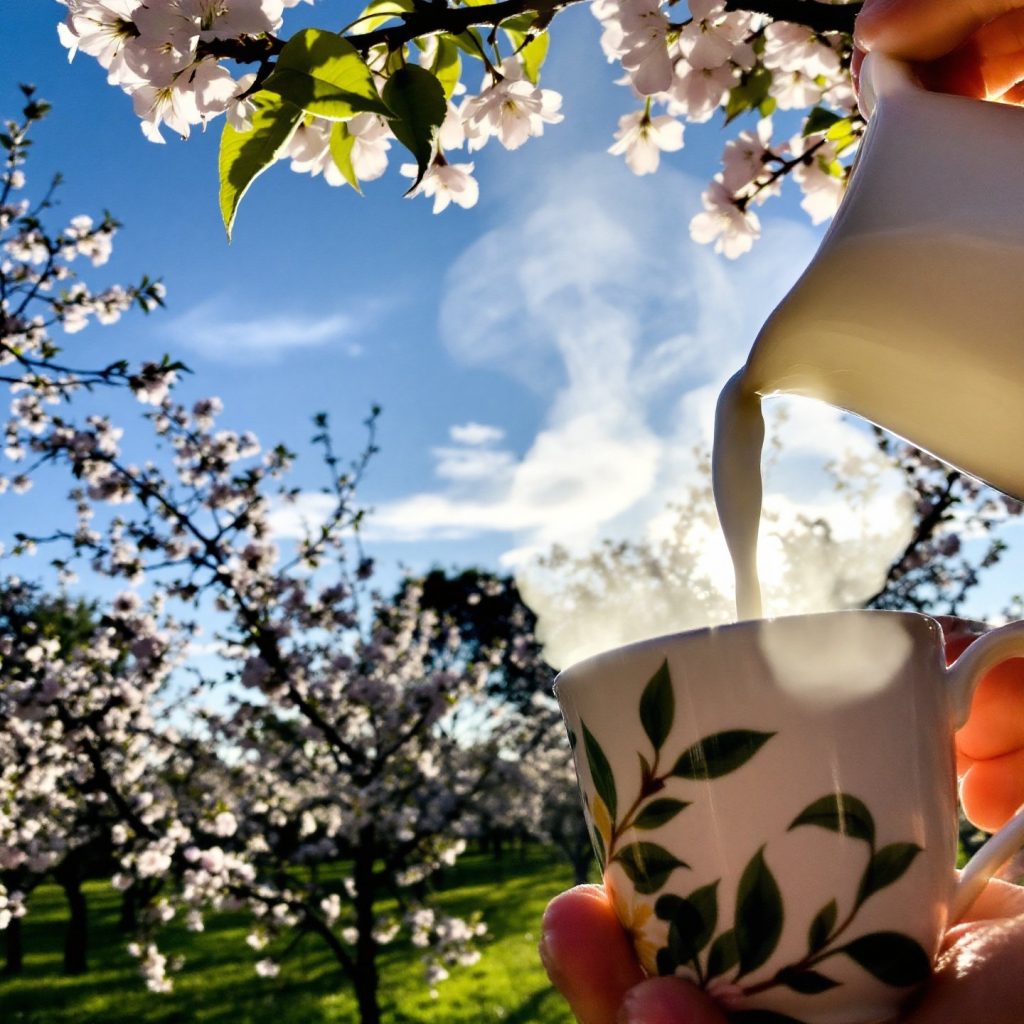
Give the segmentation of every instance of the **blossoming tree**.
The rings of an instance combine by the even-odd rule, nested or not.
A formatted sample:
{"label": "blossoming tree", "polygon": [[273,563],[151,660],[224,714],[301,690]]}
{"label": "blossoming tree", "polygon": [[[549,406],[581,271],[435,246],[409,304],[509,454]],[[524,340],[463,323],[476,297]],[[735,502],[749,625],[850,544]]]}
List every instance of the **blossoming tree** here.
{"label": "blossoming tree", "polygon": [[[560,95],[539,83],[558,18],[579,0],[441,0],[373,0],[339,31],[309,28],[288,34],[285,14],[301,0],[60,0],[69,10],[58,31],[72,58],[79,51],[99,60],[112,84],[128,93],[148,139],[164,142],[163,129],[186,138],[193,127],[223,118],[219,165],[221,210],[229,236],[241,199],[257,177],[275,161],[288,160],[293,171],[322,176],[329,185],[355,188],[384,175],[393,152],[401,149],[410,193],[432,197],[434,211],[475,205],[479,193],[470,155],[493,140],[513,150],[562,120]],[[851,87],[852,27],[859,4],[777,0],[591,0],[591,10],[602,26],[601,48],[637,101],[637,110],[620,118],[610,148],[637,174],[656,172],[662,155],[684,148],[684,125],[716,121],[737,125],[690,229],[693,238],[733,258],[748,250],[761,229],[756,211],[791,176],[803,192],[803,206],[815,224],[828,218],[838,203],[863,126]],[[321,0],[325,20],[338,19],[337,6]]]}
{"label": "blossoming tree", "polygon": [[[114,886],[133,896],[139,934],[130,947],[152,992],[168,990],[175,965],[159,950],[159,926],[178,915],[198,931],[207,911],[229,905],[250,910],[256,973],[272,976],[298,936],[313,933],[325,943],[354,987],[363,1022],[379,1020],[377,955],[402,930],[423,950],[428,983],[438,983],[455,963],[472,962],[483,923],[447,917],[430,906],[430,875],[459,855],[472,820],[472,803],[523,740],[527,725],[514,707],[494,707],[487,690],[491,653],[480,644],[465,649],[453,624],[421,604],[419,588],[410,584],[397,601],[372,590],[372,562],[360,553],[355,488],[373,448],[372,430],[363,456],[348,467],[335,455],[323,420],[315,440],[324,458],[334,509],[289,551],[272,543],[272,516],[294,493],[284,480],[293,456],[282,446],[264,451],[252,433],[219,429],[220,402],[212,397],[185,405],[172,398],[180,364],[166,360],[133,368],[125,361],[88,371],[69,365],[61,347],[94,318],[102,324],[134,303],[148,310],[163,298],[158,282],[95,293],[69,265],[83,253],[102,266],[117,224],[110,219],[51,232],[44,225],[51,195],[34,205],[23,198],[28,134],[46,108],[29,91],[23,122],[8,125],[2,198],[4,262],[0,266],[3,313],[0,365],[13,394],[5,427],[5,460],[22,466],[6,499],[16,503],[42,469],[67,472],[70,504],[49,523],[17,531],[17,515],[6,522],[17,554],[52,549],[59,580],[70,580],[75,557],[127,589],[99,607],[86,642],[69,649],[38,633],[35,615],[0,616],[0,929],[21,917],[30,886],[98,834],[114,853]],[[79,400],[84,390],[130,391],[152,434],[144,464],[129,461],[112,416],[87,415]],[[202,620],[215,633],[220,669],[190,682],[177,664]],[[9,582],[9,611],[29,602],[17,581]],[[342,878],[315,870],[324,861],[347,865]],[[380,903],[393,897],[401,910],[382,915]],[[148,581],[153,598],[147,605],[136,592]]]}

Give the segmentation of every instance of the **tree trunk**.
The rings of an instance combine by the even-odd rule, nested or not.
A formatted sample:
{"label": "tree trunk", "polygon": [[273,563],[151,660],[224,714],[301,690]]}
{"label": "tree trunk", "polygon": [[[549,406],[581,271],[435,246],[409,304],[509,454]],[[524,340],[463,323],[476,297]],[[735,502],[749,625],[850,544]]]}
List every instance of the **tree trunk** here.
{"label": "tree trunk", "polygon": [[356,960],[353,980],[359,1009],[360,1024],[380,1024],[381,1018],[378,996],[379,978],[376,960],[377,944],[373,934],[375,920],[373,867],[374,859],[374,833],[372,825],[361,830],[354,865],[356,924],[358,935],[356,946]]}
{"label": "tree trunk", "polygon": [[4,974],[9,976],[21,974],[23,969],[23,938],[22,919],[14,916],[9,923],[5,933],[5,963]]}
{"label": "tree trunk", "polygon": [[583,855],[572,858],[572,864],[574,871],[576,886],[588,883],[588,875],[591,857],[588,849]]}
{"label": "tree trunk", "polygon": [[134,886],[130,886],[122,892],[120,908],[119,927],[122,932],[133,934],[138,928],[137,916],[137,900]]}
{"label": "tree trunk", "polygon": [[87,970],[87,906],[85,896],[81,886],[82,881],[80,867],[74,855],[64,861],[56,875],[57,879],[64,890],[69,907],[69,919],[65,935],[64,964],[64,973],[70,975],[84,974]]}

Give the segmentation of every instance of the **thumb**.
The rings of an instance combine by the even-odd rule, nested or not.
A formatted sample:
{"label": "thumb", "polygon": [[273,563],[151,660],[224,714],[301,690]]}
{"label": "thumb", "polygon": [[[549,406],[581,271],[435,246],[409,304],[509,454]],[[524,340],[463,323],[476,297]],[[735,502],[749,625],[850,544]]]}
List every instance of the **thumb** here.
{"label": "thumb", "polygon": [[1024,6],[1024,0],[972,0],[968,2],[936,2],[932,0],[865,0],[856,22],[854,33],[856,45],[864,51],[877,50],[902,60],[931,61],[949,53],[986,23]]}
{"label": "thumb", "polygon": [[617,1024],[728,1024],[725,1014],[712,999],[695,986],[681,979],[670,977],[659,977],[646,980],[630,989],[623,1002],[617,1018]]}

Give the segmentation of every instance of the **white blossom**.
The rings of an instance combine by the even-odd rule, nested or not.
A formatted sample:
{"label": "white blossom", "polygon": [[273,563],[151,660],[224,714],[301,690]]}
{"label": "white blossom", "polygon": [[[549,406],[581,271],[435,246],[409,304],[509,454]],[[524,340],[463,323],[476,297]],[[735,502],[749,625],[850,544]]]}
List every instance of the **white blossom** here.
{"label": "white blossom", "polygon": [[460,109],[469,150],[480,149],[491,136],[496,136],[506,149],[513,150],[518,148],[531,137],[543,135],[544,124],[558,123],[564,119],[560,111],[562,96],[553,90],[539,88],[526,79],[521,62],[515,58],[508,58],[496,67],[501,79],[493,83],[485,77],[481,92],[478,96],[467,99]]}
{"label": "white blossom", "polygon": [[[435,161],[428,169],[417,187],[411,194],[422,194],[434,198],[433,213],[440,213],[452,202],[464,208],[470,208],[476,204],[479,194],[479,187],[472,175],[474,168],[474,163],[461,163],[457,164],[439,163]],[[403,164],[400,169],[402,174],[414,179],[418,169],[412,164]]]}
{"label": "white blossom", "polygon": [[699,243],[706,244],[713,242],[715,250],[729,258],[735,258],[750,250],[754,241],[760,234],[760,224],[756,214],[749,210],[740,209],[733,200],[732,194],[722,182],[721,175],[717,175],[709,187],[702,195],[703,213],[699,213],[690,221],[690,236]]}
{"label": "white blossom", "polygon": [[607,151],[614,155],[624,155],[627,165],[637,176],[655,172],[659,165],[661,152],[675,152],[683,147],[683,124],[669,115],[657,115],[652,117],[644,110],[621,116],[615,136],[616,141]]}

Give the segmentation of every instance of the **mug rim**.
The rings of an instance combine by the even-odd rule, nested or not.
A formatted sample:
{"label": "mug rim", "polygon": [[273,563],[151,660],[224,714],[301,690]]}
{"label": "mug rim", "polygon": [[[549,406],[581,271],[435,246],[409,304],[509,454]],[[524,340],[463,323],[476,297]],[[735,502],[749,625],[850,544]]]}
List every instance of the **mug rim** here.
{"label": "mug rim", "polygon": [[810,622],[817,619],[843,617],[901,618],[907,623],[914,621],[916,628],[923,628],[941,643],[944,635],[943,622],[955,621],[987,628],[981,621],[949,616],[943,616],[909,610],[883,609],[839,609],[839,610],[748,619],[675,632],[629,642],[588,656],[573,663],[560,671],[552,684],[552,693],[559,698],[559,684],[575,683],[578,677],[587,675],[602,663],[635,654],[656,646],[697,640],[727,632],[749,632],[769,626],[774,623]]}

